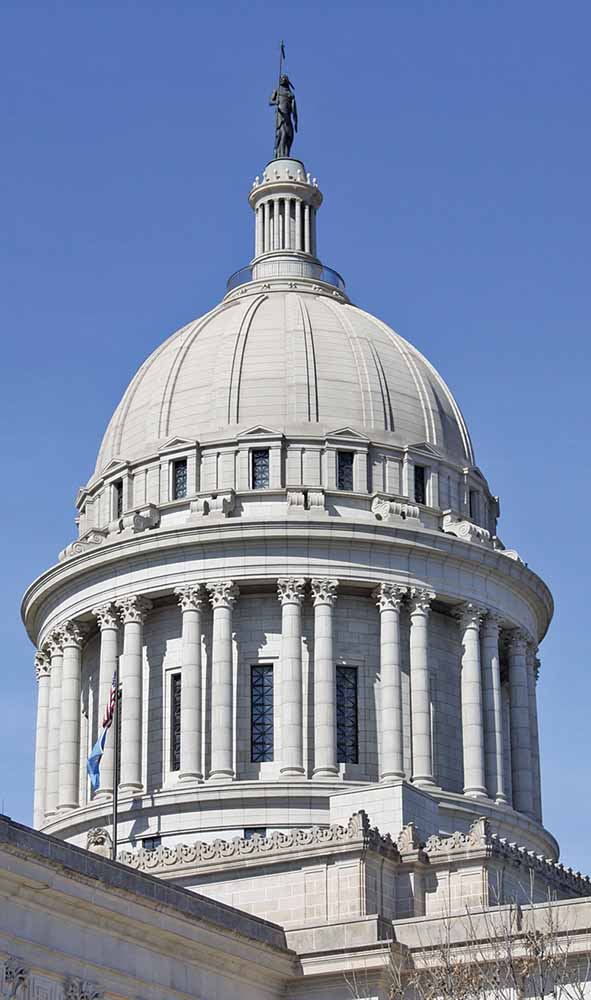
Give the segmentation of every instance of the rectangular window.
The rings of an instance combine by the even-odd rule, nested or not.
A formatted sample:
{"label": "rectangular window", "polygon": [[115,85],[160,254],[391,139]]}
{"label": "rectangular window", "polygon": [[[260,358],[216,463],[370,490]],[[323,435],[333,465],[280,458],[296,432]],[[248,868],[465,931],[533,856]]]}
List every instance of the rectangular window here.
{"label": "rectangular window", "polygon": [[123,512],[123,480],[118,480],[113,485],[113,514],[115,518],[121,517]]}
{"label": "rectangular window", "polygon": [[173,467],[173,499],[180,499],[187,496],[187,459],[174,460]]}
{"label": "rectangular window", "polygon": [[171,771],[180,771],[181,735],[181,673],[176,673],[171,676],[170,725],[170,767]]}
{"label": "rectangular window", "polygon": [[161,837],[158,835],[144,837],[141,842],[143,849],[147,851],[153,851],[157,849],[161,844]]}
{"label": "rectangular window", "polygon": [[358,763],[358,709],[357,686],[357,667],[337,665],[336,670],[337,739],[337,759],[339,763]]}
{"label": "rectangular window", "polygon": [[251,455],[252,469],[252,489],[263,489],[269,487],[269,449],[258,449],[252,451]]}
{"label": "rectangular window", "polygon": [[353,480],[353,467],[354,453],[349,451],[339,451],[337,454],[337,486],[339,490],[343,490],[352,491],[354,487]]}
{"label": "rectangular window", "polygon": [[244,828],[244,833],[243,840],[251,840],[256,834],[262,838],[266,838],[267,834],[267,827],[257,827],[255,828]]}
{"label": "rectangular window", "polygon": [[473,490],[469,490],[469,515],[472,520],[476,520],[478,516],[478,496],[477,491]]}
{"label": "rectangular window", "polygon": [[414,470],[414,498],[416,503],[426,504],[426,470],[424,466],[415,465]]}
{"label": "rectangular window", "polygon": [[251,762],[273,761],[274,728],[274,716],[273,665],[258,664],[251,667]]}

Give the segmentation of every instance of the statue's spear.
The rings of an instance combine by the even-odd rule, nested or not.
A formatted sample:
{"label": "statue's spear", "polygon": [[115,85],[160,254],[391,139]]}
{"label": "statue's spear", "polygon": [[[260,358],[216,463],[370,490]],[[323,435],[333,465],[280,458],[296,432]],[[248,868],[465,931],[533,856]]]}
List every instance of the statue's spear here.
{"label": "statue's spear", "polygon": [[279,82],[280,84],[282,73],[282,69],[283,61],[285,58],[285,49],[284,42],[285,41],[281,40],[280,45],[280,50],[279,73]]}

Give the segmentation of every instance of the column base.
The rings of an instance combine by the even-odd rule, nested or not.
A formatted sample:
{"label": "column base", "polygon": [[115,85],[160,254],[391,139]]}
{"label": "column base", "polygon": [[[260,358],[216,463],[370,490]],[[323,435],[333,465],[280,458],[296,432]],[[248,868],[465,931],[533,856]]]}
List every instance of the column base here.
{"label": "column base", "polygon": [[427,789],[435,789],[438,787],[435,782],[432,776],[420,776],[422,775],[414,776],[414,774],[411,778],[411,783],[416,786],[422,788]]}
{"label": "column base", "polygon": [[62,813],[71,811],[79,808],[79,802],[73,803],[59,803],[56,812],[57,816]]}
{"label": "column base", "polygon": [[199,772],[187,771],[183,772],[179,772],[178,781],[181,783],[201,783],[203,780],[203,774]]}
{"label": "column base", "polygon": [[129,782],[125,783],[119,783],[118,789],[119,793],[123,793],[127,792],[131,793],[144,792],[143,783]]}
{"label": "column base", "polygon": [[486,799],[489,797],[486,789],[480,786],[476,786],[472,787],[468,786],[469,787],[464,787],[463,792],[464,796],[471,798],[478,799]]}
{"label": "column base", "polygon": [[208,776],[208,782],[217,783],[230,783],[234,781],[234,772],[230,770],[217,770],[215,771],[211,771]]}
{"label": "column base", "polygon": [[312,774],[313,779],[318,780],[333,780],[339,776],[339,772],[338,768],[328,767],[321,767],[313,769]]}
{"label": "column base", "polygon": [[92,797],[91,803],[99,803],[107,801],[112,801],[113,794],[111,789],[100,789],[100,787]]}
{"label": "column base", "polygon": [[495,799],[496,804],[499,805],[509,807],[510,805],[508,798],[503,794],[498,794]]}
{"label": "column base", "polygon": [[290,778],[305,779],[306,777],[305,771],[303,767],[293,767],[289,766],[284,768],[280,768],[280,773],[283,778]]}
{"label": "column base", "polygon": [[385,772],[381,774],[379,779],[381,783],[390,783],[400,781],[405,779],[405,775],[404,772],[398,771],[392,771],[390,772]]}

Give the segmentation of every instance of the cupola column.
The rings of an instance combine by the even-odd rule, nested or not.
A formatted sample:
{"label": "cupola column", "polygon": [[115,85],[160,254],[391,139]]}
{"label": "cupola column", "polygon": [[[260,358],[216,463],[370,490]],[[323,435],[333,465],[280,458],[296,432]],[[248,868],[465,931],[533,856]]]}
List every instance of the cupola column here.
{"label": "cupola column", "polygon": [[44,650],[38,650],[35,656],[35,670],[38,686],[35,762],[34,797],[34,827],[38,829],[42,825],[45,813],[46,783],[47,777],[48,721],[50,682],[50,658]]}
{"label": "cupola column", "polygon": [[[117,670],[119,619],[114,603],[106,603],[91,610],[97,620],[100,631],[100,649],[98,707],[97,726],[100,735],[107,706],[110,700],[111,687]],[[114,739],[111,735],[106,741],[100,764],[100,785],[95,794],[95,799],[111,799],[113,794],[114,764]]]}
{"label": "cupola column", "polygon": [[489,796],[501,804],[507,804],[504,757],[503,734],[502,699],[500,672],[499,639],[500,618],[492,613],[488,613],[484,619],[481,629],[481,659],[482,667],[485,764],[486,785]]}
{"label": "cupola column", "polygon": [[80,766],[81,682],[83,630],[75,621],[67,622],[63,629],[63,658],[61,694],[60,748],[59,761],[58,810],[69,810],[79,808]]}
{"label": "cupola column", "polygon": [[208,779],[216,781],[231,781],[234,777],[233,744],[233,671],[232,640],[232,611],[239,592],[238,588],[232,580],[220,580],[207,585],[213,610],[212,678],[211,715],[211,770]]}
{"label": "cupola column", "polygon": [[395,584],[381,583],[372,594],[380,613],[380,707],[381,727],[379,753],[380,780],[386,782],[404,777],[403,748],[403,729],[400,650],[400,609],[408,589]]}
{"label": "cupola column", "polygon": [[61,688],[63,660],[63,636],[61,630],[56,629],[49,635],[48,642],[51,668],[50,681],[49,706],[48,744],[47,767],[46,802],[46,816],[52,815],[57,811],[60,751]]}
{"label": "cupola column", "polygon": [[412,588],[410,594],[410,665],[411,699],[412,753],[412,781],[419,786],[427,787],[434,786],[431,715],[431,707],[428,652],[429,648],[428,621],[430,606],[435,597],[435,593],[422,588]]}
{"label": "cupola column", "polygon": [[305,775],[303,745],[303,700],[302,677],[302,627],[301,616],[306,580],[302,578],[279,578],[278,583],[278,595],[282,606],[281,673],[280,677],[282,697],[281,739],[282,753],[281,774],[285,776],[298,777]]}
{"label": "cupola column", "polygon": [[529,696],[530,722],[530,732],[533,768],[533,807],[535,818],[542,823],[541,788],[540,759],[539,737],[537,707],[537,695],[536,690],[540,663],[536,656],[537,648],[534,643],[527,643],[527,669]]}
{"label": "cupola column", "polygon": [[203,778],[201,743],[202,743],[202,697],[201,678],[202,664],[201,649],[202,627],[202,613],[205,597],[202,583],[178,588],[175,593],[179,600],[182,616],[181,688],[180,733],[180,781],[197,781]]}
{"label": "cupola column", "polygon": [[458,615],[460,623],[462,648],[461,665],[461,702],[464,781],[464,795],[475,798],[482,798],[487,796],[485,781],[485,766],[480,648],[480,626],[485,610],[472,603],[466,603],[459,610]]}
{"label": "cupola column", "polygon": [[117,601],[123,623],[123,651],[120,661],[121,707],[121,742],[120,789],[131,791],[141,791],[143,787],[142,776],[142,740],[143,714],[142,707],[143,685],[143,628],[146,616],[152,605],[150,601],[140,596],[130,596]]}
{"label": "cupola column", "polygon": [[522,630],[516,629],[509,634],[509,671],[510,717],[513,805],[515,809],[533,817],[533,794],[531,748],[529,694],[527,674],[526,649],[528,637]]}
{"label": "cupola column", "polygon": [[333,610],[337,596],[338,581],[333,579],[312,579],[311,586],[314,608],[314,764],[313,777],[334,779],[338,772],[336,738],[336,684],[333,642]]}

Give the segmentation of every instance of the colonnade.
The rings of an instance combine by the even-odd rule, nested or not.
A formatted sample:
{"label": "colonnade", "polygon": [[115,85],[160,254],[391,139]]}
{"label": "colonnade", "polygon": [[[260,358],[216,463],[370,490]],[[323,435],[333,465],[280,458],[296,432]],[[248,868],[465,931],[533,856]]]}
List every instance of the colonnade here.
{"label": "colonnade", "polygon": [[284,197],[274,196],[266,199],[257,206],[255,212],[256,223],[255,232],[255,257],[274,251],[283,250],[298,251],[316,256],[316,211],[314,207],[297,197]]}
{"label": "colonnade", "polygon": [[[504,624],[495,613],[468,601],[455,609],[461,640],[460,684],[464,795],[508,804],[508,778],[504,751],[499,642],[502,628],[508,633],[512,805],[516,810],[540,819],[538,730],[535,691],[537,668],[534,644],[525,632]],[[180,745],[180,782],[212,781],[227,782],[235,779],[233,716],[234,703],[232,617],[239,590],[233,579],[185,585],[175,591],[182,615]],[[314,610],[313,778],[333,781],[338,774],[336,680],[333,615],[339,587],[337,579],[282,577],[276,583],[281,609],[281,757],[278,770],[285,779],[305,779],[307,755],[304,740],[302,637],[302,608],[309,590]],[[371,594],[380,616],[380,672],[379,779],[383,782],[404,778],[402,674],[400,614],[407,607],[410,626],[410,693],[412,782],[427,789],[436,787],[433,745],[433,707],[429,659],[429,618],[435,593],[427,589],[380,583]],[[80,748],[82,649],[89,626],[72,620],[51,633],[35,660],[39,686],[35,778],[35,824],[79,806]],[[119,675],[122,691],[120,789],[131,794],[143,791],[142,754],[143,625],[152,605],[144,596],[130,596],[92,609],[100,633],[99,712],[104,711],[117,667],[119,628],[123,626],[123,650],[119,658]],[[202,756],[201,636],[203,611],[209,599],[213,615],[211,681],[211,768],[206,776]],[[107,740],[97,798],[110,797],[113,784],[113,740]]]}

